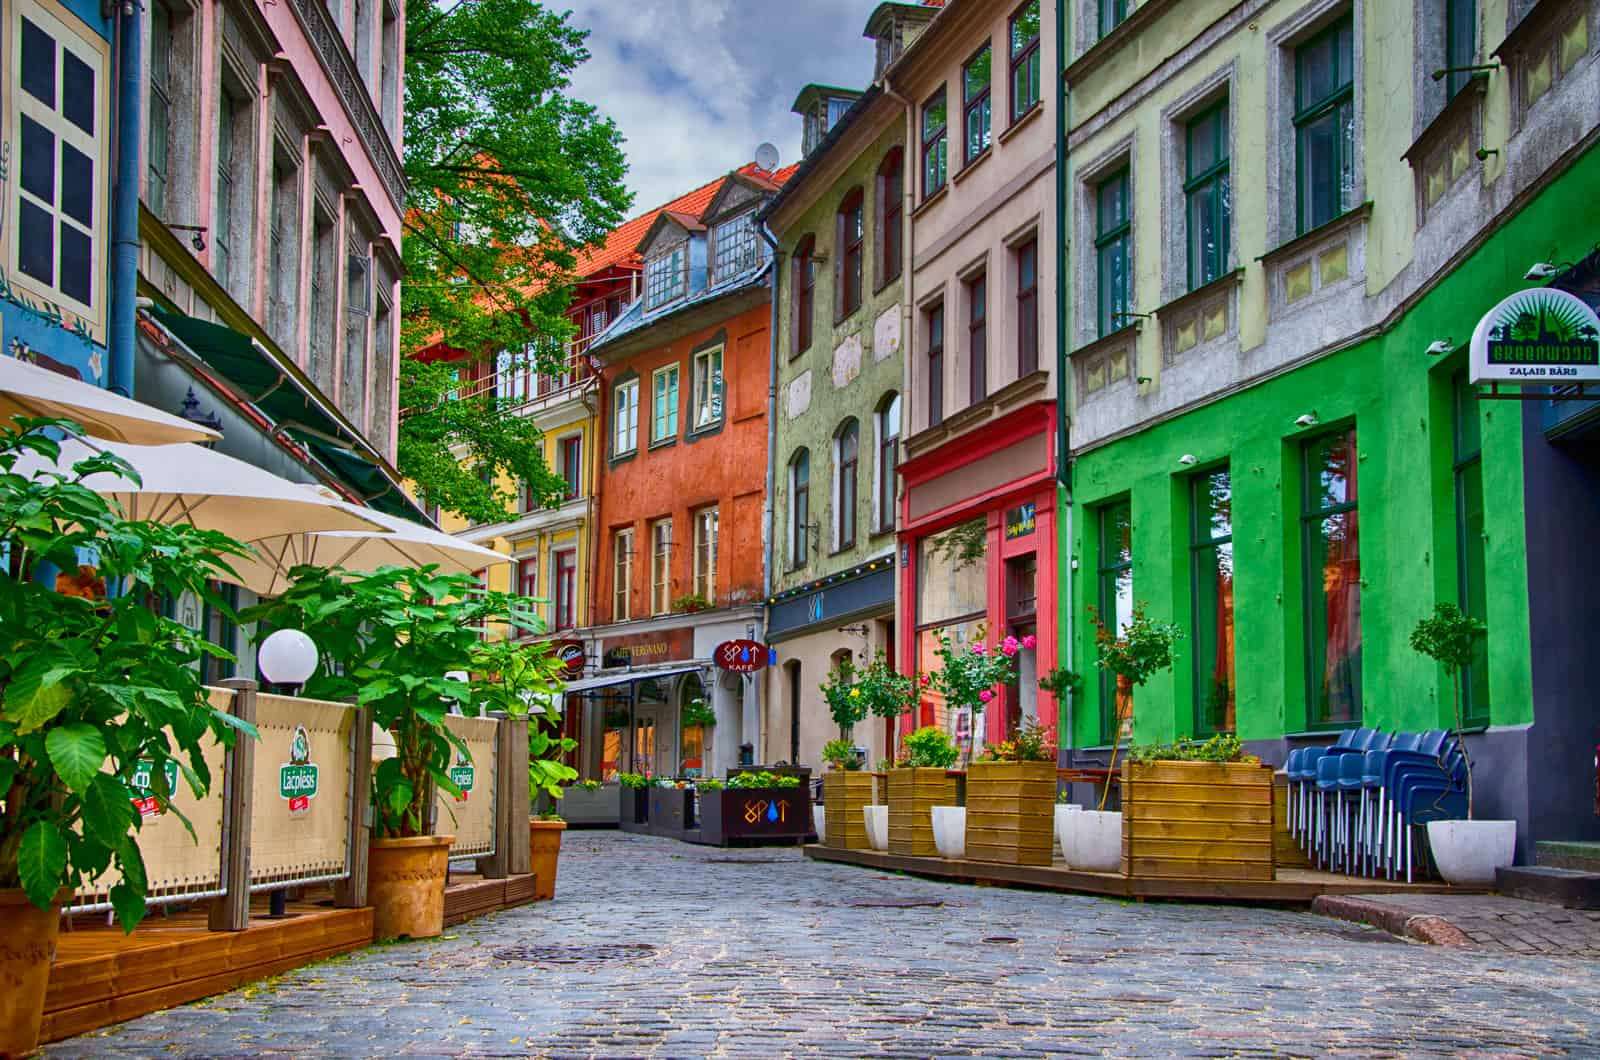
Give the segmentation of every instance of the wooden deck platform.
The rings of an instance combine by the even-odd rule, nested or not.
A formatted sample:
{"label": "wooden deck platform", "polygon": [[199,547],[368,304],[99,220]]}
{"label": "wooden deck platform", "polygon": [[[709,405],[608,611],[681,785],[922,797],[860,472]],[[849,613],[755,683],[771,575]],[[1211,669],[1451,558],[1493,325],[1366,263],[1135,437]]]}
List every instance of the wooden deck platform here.
{"label": "wooden deck platform", "polygon": [[90,926],[81,917],[70,930],[62,930],[46,996],[42,1041],[55,1041],[222,992],[243,984],[371,944],[373,936],[372,909],[340,909],[309,902],[290,902],[285,919],[268,919],[265,897],[256,903],[248,929],[242,932],[209,932],[203,908],[172,914],[154,913],[130,936],[102,921]]}
{"label": "wooden deck platform", "polygon": [[500,879],[485,879],[481,876],[451,872],[445,896],[445,923],[447,927],[459,924],[474,917],[534,902],[535,878],[534,874],[516,875]]}
{"label": "wooden deck platform", "polygon": [[1424,894],[1463,894],[1480,892],[1435,882],[1407,883],[1351,877],[1305,869],[1279,869],[1275,881],[1214,881],[1129,877],[1118,874],[1075,871],[1058,862],[1047,868],[974,861],[905,856],[870,850],[847,850],[812,843],[804,848],[808,858],[959,882],[1040,889],[1120,898],[1204,901],[1236,901],[1304,905],[1321,895],[1399,893]]}

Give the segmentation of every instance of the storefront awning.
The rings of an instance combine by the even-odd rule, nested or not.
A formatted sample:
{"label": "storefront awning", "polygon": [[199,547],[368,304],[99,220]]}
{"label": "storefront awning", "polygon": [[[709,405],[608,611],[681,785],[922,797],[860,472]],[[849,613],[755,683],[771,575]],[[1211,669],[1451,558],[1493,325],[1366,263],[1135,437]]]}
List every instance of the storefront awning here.
{"label": "storefront awning", "polygon": [[599,675],[566,683],[563,692],[568,695],[578,692],[584,692],[602,688],[702,671],[709,663],[686,663],[649,670],[635,670]]}
{"label": "storefront awning", "polygon": [[159,308],[151,308],[149,316],[231,386],[281,431],[314,455],[327,469],[361,495],[371,507],[398,517],[424,523],[427,519],[398,486],[397,480],[360,432],[324,401],[315,396],[294,370],[279,363],[276,358],[246,335],[225,326]]}

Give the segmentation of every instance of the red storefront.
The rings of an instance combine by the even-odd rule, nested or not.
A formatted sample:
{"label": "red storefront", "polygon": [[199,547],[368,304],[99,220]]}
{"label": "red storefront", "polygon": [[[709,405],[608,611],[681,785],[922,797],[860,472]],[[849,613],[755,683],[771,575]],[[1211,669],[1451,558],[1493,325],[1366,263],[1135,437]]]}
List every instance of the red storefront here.
{"label": "red storefront", "polygon": [[[955,437],[908,440],[909,458],[898,468],[903,484],[900,525],[899,659],[903,672],[935,670],[940,633],[960,644],[998,644],[1006,635],[1033,636],[1037,645],[1018,654],[1018,680],[984,711],[976,751],[984,741],[1000,741],[1024,717],[1036,717],[1053,735],[1058,724],[1055,699],[1038,688],[1038,678],[1057,663],[1056,411],[1054,402],[1036,401],[1001,414],[978,429]],[[937,724],[962,737],[973,720],[947,709],[938,694],[925,693],[918,715],[902,720],[902,732],[916,725]]]}

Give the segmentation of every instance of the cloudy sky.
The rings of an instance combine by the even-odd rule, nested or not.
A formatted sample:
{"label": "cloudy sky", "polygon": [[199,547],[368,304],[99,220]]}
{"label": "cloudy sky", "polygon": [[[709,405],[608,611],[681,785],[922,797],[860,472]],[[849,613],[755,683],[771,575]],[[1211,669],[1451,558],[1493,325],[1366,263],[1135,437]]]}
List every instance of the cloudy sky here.
{"label": "cloudy sky", "polygon": [[789,109],[802,84],[814,82],[864,88],[873,71],[873,45],[860,34],[877,0],[569,0],[575,25],[589,28],[592,59],[576,73],[574,90],[615,120],[625,137],[636,215],[753,159],[756,146],[766,140],[777,145],[784,165],[798,159],[801,122]]}

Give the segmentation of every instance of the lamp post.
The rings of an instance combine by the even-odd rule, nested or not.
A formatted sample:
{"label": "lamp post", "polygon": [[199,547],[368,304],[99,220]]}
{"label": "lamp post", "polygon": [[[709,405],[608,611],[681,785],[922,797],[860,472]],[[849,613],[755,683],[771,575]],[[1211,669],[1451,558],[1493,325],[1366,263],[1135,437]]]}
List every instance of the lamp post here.
{"label": "lamp post", "polygon": [[[301,631],[292,629],[280,629],[272,633],[262,642],[257,654],[257,670],[269,684],[291,686],[297,693],[316,669],[319,657],[316,645],[308,635]],[[286,916],[286,891],[281,888],[271,891],[269,918],[282,918]]]}

